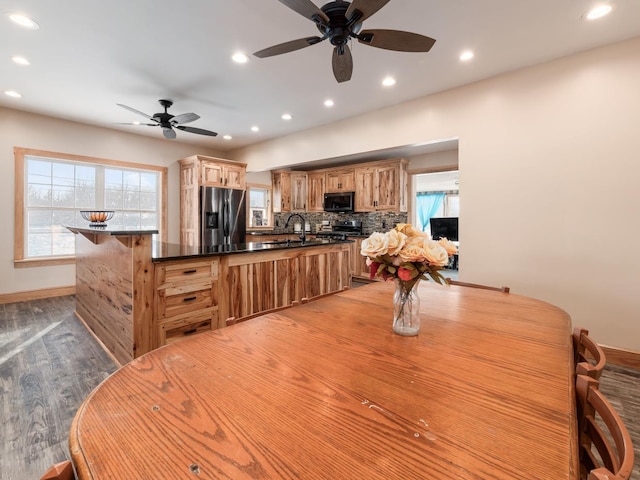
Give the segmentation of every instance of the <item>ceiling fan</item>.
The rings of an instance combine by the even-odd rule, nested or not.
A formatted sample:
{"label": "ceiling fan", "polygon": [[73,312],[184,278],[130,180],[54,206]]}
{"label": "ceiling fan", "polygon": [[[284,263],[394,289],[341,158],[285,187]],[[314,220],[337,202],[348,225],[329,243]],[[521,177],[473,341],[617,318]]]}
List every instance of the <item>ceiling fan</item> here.
{"label": "ceiling fan", "polygon": [[290,41],[267,48],[254,53],[255,57],[263,58],[290,52],[316,44],[328,38],[334,47],[332,61],[333,72],[337,82],[344,82],[350,80],[353,68],[353,59],[347,42],[352,38],[356,38],[362,44],[389,50],[408,52],[428,52],[436,41],[432,38],[409,32],[383,29],[361,30],[363,21],[371,16],[387,4],[391,0],[355,0],[351,2],[336,0],[330,2],[319,8],[310,0],[278,0],[282,3],[301,15],[315,23],[322,36],[312,36]]}
{"label": "ceiling fan", "polygon": [[197,120],[201,117],[194,113],[186,113],[175,116],[167,112],[168,108],[172,106],[173,101],[168,99],[162,99],[158,101],[164,108],[164,112],[156,113],[152,116],[146,114],[129,106],[122,104],[116,104],[119,106],[139,115],[143,116],[155,123],[140,123],[136,122],[126,123],[117,123],[124,125],[135,125],[158,126],[162,127],[164,137],[168,139],[176,139],[176,134],[174,128],[191,133],[210,136],[217,136],[216,132],[198,128],[181,125]]}

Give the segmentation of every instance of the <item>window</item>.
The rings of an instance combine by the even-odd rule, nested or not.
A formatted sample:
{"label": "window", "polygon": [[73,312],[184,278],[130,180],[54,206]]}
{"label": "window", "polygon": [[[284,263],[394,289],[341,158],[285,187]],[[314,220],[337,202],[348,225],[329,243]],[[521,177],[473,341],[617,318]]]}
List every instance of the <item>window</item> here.
{"label": "window", "polygon": [[252,185],[247,185],[247,190],[249,201],[249,207],[247,213],[248,217],[247,222],[249,228],[258,228],[271,227],[271,187],[267,185]]}
{"label": "window", "polygon": [[67,224],[86,225],[80,214],[80,210],[115,210],[109,226],[134,227],[160,229],[165,223],[165,213],[160,208],[166,189],[166,168],[125,163],[51,152],[15,148],[16,168],[16,197],[15,262],[26,261],[33,265],[47,263],[71,263],[75,252],[75,236],[63,226]]}

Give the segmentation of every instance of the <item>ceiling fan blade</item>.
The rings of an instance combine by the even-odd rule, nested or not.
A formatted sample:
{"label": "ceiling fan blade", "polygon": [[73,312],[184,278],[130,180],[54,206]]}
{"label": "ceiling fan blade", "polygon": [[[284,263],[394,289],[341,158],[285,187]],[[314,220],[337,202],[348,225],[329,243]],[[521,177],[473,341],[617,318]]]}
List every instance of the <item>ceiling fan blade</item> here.
{"label": "ceiling fan blade", "polygon": [[353,0],[346,12],[345,15],[348,21],[357,9],[361,12],[362,16],[357,19],[358,23],[362,21],[371,16],[387,4],[391,0]]}
{"label": "ceiling fan blade", "polygon": [[[353,61],[350,49],[347,44],[341,47],[337,46],[333,50],[332,64],[334,76],[339,83],[347,81],[351,79],[353,68]],[[342,53],[340,53],[340,48],[343,48]]]}
{"label": "ceiling fan blade", "polygon": [[309,0],[278,0],[282,3],[301,15],[315,22],[317,18],[321,20],[325,24],[329,24],[329,19],[327,15],[319,8],[315,4]]}
{"label": "ceiling fan blade", "polygon": [[374,30],[363,30],[357,37],[359,42],[364,44],[383,49],[408,52],[428,52],[432,47],[436,40],[416,33],[393,30],[376,29]]}
{"label": "ceiling fan blade", "polygon": [[153,118],[149,115],[133,108],[123,104],[117,104],[117,105],[130,111],[134,113],[145,117],[148,119],[152,119]]}
{"label": "ceiling fan blade", "polygon": [[176,138],[176,134],[174,130],[172,128],[164,127],[163,128],[163,134],[165,138],[170,139],[174,139]]}
{"label": "ceiling fan blade", "polygon": [[324,38],[316,36],[314,37],[308,37],[290,41],[267,48],[254,53],[253,55],[259,58],[263,58],[273,56],[298,50],[318,43],[324,39]]}
{"label": "ceiling fan blade", "polygon": [[176,126],[178,129],[191,133],[210,136],[218,136],[217,132],[215,132],[203,129],[193,127],[183,126]]}
{"label": "ceiling fan blade", "polygon": [[158,124],[156,123],[151,123],[131,122],[126,122],[122,123],[120,122],[112,123],[112,124],[121,125],[134,125],[153,126],[158,126]]}
{"label": "ceiling fan blade", "polygon": [[200,118],[200,116],[194,113],[185,113],[173,117],[171,120],[172,125],[173,124],[182,124],[191,122],[196,120]]}

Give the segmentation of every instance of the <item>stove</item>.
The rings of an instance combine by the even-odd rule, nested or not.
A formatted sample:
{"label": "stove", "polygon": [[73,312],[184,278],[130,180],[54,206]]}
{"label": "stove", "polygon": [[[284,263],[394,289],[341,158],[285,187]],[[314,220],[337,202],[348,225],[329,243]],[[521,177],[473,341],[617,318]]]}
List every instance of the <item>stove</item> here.
{"label": "stove", "polygon": [[321,231],[316,233],[317,237],[345,240],[350,235],[362,235],[362,222],[355,220],[341,220],[334,222],[331,228],[331,231]]}

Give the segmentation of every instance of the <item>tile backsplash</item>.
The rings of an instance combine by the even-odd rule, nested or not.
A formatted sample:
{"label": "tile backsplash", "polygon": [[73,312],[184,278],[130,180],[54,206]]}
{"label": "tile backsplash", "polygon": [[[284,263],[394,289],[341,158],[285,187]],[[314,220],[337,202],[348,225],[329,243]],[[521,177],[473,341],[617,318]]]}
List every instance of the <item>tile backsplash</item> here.
{"label": "tile backsplash", "polygon": [[[398,223],[407,223],[407,213],[379,212],[355,213],[306,212],[301,214],[310,225],[312,233],[315,233],[317,224],[327,221],[331,224],[339,220],[357,220],[362,221],[363,227],[363,233],[367,235],[375,231],[386,231],[392,228]],[[290,213],[274,213],[274,232],[279,233],[285,232],[284,225]],[[288,231],[292,231],[294,226],[290,223]],[[296,218],[292,221],[295,222]]]}

